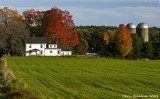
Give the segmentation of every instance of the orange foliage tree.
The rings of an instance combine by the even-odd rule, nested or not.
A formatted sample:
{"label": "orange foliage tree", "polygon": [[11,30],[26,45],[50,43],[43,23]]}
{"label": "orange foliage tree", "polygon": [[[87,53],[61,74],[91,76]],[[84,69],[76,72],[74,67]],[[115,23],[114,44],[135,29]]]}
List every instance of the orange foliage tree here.
{"label": "orange foliage tree", "polygon": [[104,39],[107,45],[108,43],[109,45],[109,37],[108,33],[104,33]]}
{"label": "orange foliage tree", "polygon": [[43,15],[45,11],[37,11],[39,10],[35,11],[34,9],[29,9],[31,10],[25,10],[23,13],[24,18],[28,26],[29,24],[29,26],[36,25],[41,25],[42,23],[42,21],[41,21],[43,17]]}
{"label": "orange foliage tree", "polygon": [[[23,19],[23,16],[18,13],[18,11],[10,9],[7,7],[2,8],[4,9],[0,9],[0,21],[2,21],[3,19],[4,24],[9,22],[9,21],[14,19],[20,21],[24,20]],[[4,20],[5,20],[5,21],[4,22]]]}
{"label": "orange foliage tree", "polygon": [[119,25],[119,27],[115,35],[115,46],[120,53],[122,57],[123,55],[123,57],[130,53],[132,49],[132,39],[130,35],[130,30],[125,27],[124,24],[120,24],[122,25]]}
{"label": "orange foliage tree", "polygon": [[62,11],[61,9],[54,7],[55,8],[51,8],[51,10],[46,11],[44,15],[43,21],[43,25],[45,32],[44,34],[47,38],[48,36],[48,41],[50,42],[54,42],[58,43],[59,42],[61,43],[62,47],[73,46],[77,45],[78,43],[78,35],[76,31],[76,29],[74,23],[72,19],[72,14],[71,16],[69,12],[65,10],[66,11]]}

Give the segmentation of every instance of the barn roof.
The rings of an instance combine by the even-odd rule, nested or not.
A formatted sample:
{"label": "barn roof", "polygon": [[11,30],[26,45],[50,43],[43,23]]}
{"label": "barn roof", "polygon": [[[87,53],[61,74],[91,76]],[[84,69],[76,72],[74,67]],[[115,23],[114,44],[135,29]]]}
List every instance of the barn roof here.
{"label": "barn roof", "polygon": [[28,37],[30,38],[26,38],[25,42],[28,43],[47,43],[47,37]]}

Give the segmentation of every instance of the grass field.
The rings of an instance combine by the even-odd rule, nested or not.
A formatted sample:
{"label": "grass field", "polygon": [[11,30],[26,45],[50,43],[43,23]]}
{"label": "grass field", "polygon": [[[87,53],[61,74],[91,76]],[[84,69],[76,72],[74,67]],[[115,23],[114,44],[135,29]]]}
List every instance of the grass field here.
{"label": "grass field", "polygon": [[44,98],[62,99],[64,98],[68,99],[75,98],[75,99],[80,98],[87,99],[116,98],[120,98],[124,95],[160,95],[160,60],[141,61],[131,60],[110,59],[100,58],[80,58],[58,57],[9,57],[7,60],[8,67],[13,71],[16,77],[26,82],[28,88],[35,90],[41,93]]}

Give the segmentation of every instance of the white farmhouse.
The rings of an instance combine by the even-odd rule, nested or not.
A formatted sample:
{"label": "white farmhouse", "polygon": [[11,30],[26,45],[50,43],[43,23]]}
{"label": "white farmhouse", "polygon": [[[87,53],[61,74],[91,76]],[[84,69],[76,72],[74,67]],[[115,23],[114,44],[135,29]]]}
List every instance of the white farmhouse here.
{"label": "white farmhouse", "polygon": [[47,43],[47,38],[45,37],[29,37],[31,38],[27,38],[25,41],[26,45],[25,43],[26,52],[26,56],[59,56],[72,55],[72,48],[70,47],[65,48],[61,48],[61,44],[59,43]]}

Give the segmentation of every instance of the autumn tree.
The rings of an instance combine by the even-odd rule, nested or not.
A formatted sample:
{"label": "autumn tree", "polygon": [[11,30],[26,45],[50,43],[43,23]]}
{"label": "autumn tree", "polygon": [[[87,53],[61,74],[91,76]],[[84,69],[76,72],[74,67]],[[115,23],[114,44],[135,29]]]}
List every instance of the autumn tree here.
{"label": "autumn tree", "polygon": [[41,11],[37,10],[37,11],[34,9],[29,9],[31,10],[27,10],[23,11],[23,16],[25,21],[31,32],[31,37],[34,33],[34,35],[39,36],[43,36],[44,30],[42,27],[42,19],[45,11]]}
{"label": "autumn tree", "polygon": [[29,32],[26,28],[26,24],[23,22],[23,18],[20,14],[19,15],[17,11],[9,9],[10,8],[5,7],[2,9],[0,9],[0,46],[1,44],[0,49],[4,51],[4,53],[18,55],[22,55],[24,52],[24,38],[28,36]]}
{"label": "autumn tree", "polygon": [[43,26],[45,30],[44,36],[48,37],[48,42],[56,42],[56,43],[60,42],[62,46],[63,47],[70,46],[74,46],[78,44],[78,37],[74,23],[72,19],[72,14],[71,16],[69,12],[65,10],[66,11],[62,11],[61,9],[54,7],[56,8],[51,8],[51,10],[46,11],[44,15],[43,22]]}
{"label": "autumn tree", "polygon": [[108,43],[109,45],[109,37],[108,33],[104,33],[104,39],[107,45]]}
{"label": "autumn tree", "polygon": [[130,30],[126,28],[122,23],[120,26],[119,24],[119,27],[115,35],[115,46],[121,55],[122,56],[124,57],[125,56],[131,52],[132,48],[132,39],[130,35]]}
{"label": "autumn tree", "polygon": [[37,10],[37,11],[34,9],[29,9],[31,10],[27,10],[23,11],[23,15],[25,22],[26,20],[27,25],[31,26],[36,25],[41,25],[42,23],[42,21],[43,15],[45,11],[41,11]]}

